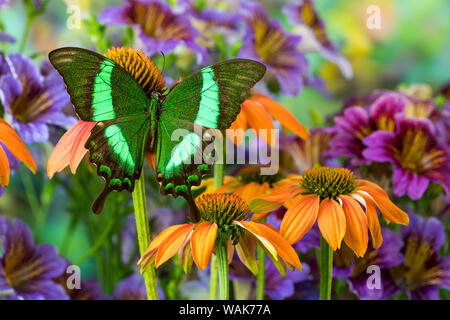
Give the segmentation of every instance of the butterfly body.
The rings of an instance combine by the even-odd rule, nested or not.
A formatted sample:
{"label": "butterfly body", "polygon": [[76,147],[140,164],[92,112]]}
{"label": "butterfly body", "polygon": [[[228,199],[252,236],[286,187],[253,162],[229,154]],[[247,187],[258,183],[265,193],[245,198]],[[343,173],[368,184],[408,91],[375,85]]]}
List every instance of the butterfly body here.
{"label": "butterfly body", "polygon": [[[97,174],[105,179],[105,188],[93,205],[93,211],[97,213],[102,211],[106,197],[112,191],[133,191],[135,180],[140,178],[145,152],[156,153],[156,164],[157,178],[161,185],[161,193],[189,197],[191,186],[200,184],[202,176],[211,172],[211,164],[193,160],[205,146],[203,134],[208,129],[223,131],[229,127],[240,112],[240,104],[245,100],[254,84],[261,79],[265,72],[265,66],[253,60],[241,59],[233,59],[205,67],[180,82],[164,96],[159,88],[159,80],[154,79],[154,71],[141,66],[136,72],[130,72],[114,61],[94,52],[79,48],[60,48],[49,53],[50,61],[62,76],[76,112],[82,121],[97,121],[85,146],[90,152],[90,162],[97,166]],[[138,53],[135,63],[145,60]],[[134,57],[127,56],[128,61]]]}

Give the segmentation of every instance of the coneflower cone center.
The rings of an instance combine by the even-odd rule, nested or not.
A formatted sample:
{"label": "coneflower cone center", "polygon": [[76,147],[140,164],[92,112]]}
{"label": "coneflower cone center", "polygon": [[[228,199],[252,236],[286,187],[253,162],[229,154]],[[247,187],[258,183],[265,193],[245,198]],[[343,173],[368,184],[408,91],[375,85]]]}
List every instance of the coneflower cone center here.
{"label": "coneflower cone center", "polygon": [[143,89],[149,97],[153,91],[156,91],[162,93],[165,86],[165,82],[162,74],[153,62],[139,50],[125,47],[115,47],[108,49],[108,50],[105,56],[121,66],[123,68],[130,74]]}
{"label": "coneflower cone center", "polygon": [[205,194],[196,199],[195,201],[200,213],[201,221],[206,221],[217,224],[219,232],[222,233],[225,239],[233,239],[234,244],[238,242],[242,232],[233,222],[234,221],[245,220],[249,218],[250,212],[247,204],[238,196],[233,194],[212,193],[210,194]]}
{"label": "coneflower cone center", "polygon": [[238,176],[238,180],[243,184],[247,184],[253,182],[260,184],[268,183],[271,188],[277,182],[285,178],[284,171],[280,170],[274,175],[261,175],[261,169],[264,166],[252,166],[244,168],[239,172]]}
{"label": "coneflower cone center", "polygon": [[350,170],[343,168],[338,168],[320,167],[308,170],[304,173],[300,185],[304,189],[306,194],[315,194],[320,196],[321,200],[328,198],[336,199],[339,195],[346,195],[352,193],[356,188],[356,184],[354,175]]}

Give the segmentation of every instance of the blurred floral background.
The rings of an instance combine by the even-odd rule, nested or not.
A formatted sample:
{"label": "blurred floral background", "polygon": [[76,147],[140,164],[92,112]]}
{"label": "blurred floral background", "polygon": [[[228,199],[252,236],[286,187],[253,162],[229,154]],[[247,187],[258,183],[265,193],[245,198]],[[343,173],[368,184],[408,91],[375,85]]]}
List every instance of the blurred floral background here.
{"label": "blurred floral background", "polygon": [[[437,0],[385,1],[304,1],[173,0],[169,1],[119,0],[0,0],[0,118],[16,132],[34,158],[36,170],[28,158],[14,153],[0,129],[0,146],[8,159],[11,176],[0,181],[0,292],[0,298],[55,299],[146,299],[145,286],[136,265],[139,256],[131,196],[127,193],[116,193],[109,197],[102,215],[93,215],[90,206],[103,184],[88,161],[82,160],[75,175],[68,170],[56,174],[47,167],[49,156],[59,139],[77,120],[61,79],[48,61],[49,51],[64,46],[78,46],[102,53],[112,46],[127,46],[140,49],[162,69],[168,86],[205,65],[234,57],[245,57],[263,62],[269,72],[254,89],[281,104],[300,122],[310,129],[310,138],[303,140],[291,133],[280,137],[281,166],[283,171],[301,174],[317,165],[346,166],[361,178],[376,182],[387,192],[395,204],[409,214],[409,226],[397,226],[380,219],[383,236],[381,247],[370,241],[365,257],[357,258],[345,244],[334,253],[332,298],[337,299],[448,299],[450,286],[449,230],[450,202],[450,55],[450,2]],[[319,232],[316,225],[295,246],[304,268],[281,277],[267,259],[265,297],[271,299],[318,299],[318,270],[315,251],[319,246]],[[160,299],[207,299],[209,295],[209,268],[185,274],[177,259],[158,269],[158,287]],[[151,231],[154,236],[171,225],[185,222],[188,210],[184,200],[161,196],[152,170],[148,169],[145,180]],[[237,258],[230,264],[231,298],[250,299],[255,297],[255,279]],[[71,290],[65,287],[68,265],[80,266],[82,282],[81,290]],[[381,267],[382,283],[380,289],[368,290],[366,268],[372,265]],[[380,9],[380,29],[368,26],[371,4]],[[268,222],[278,228],[285,210],[281,209],[268,217]],[[225,174],[239,178],[240,167],[230,166]],[[276,127],[287,126],[273,114]],[[145,7],[156,3],[156,11]],[[257,124],[248,123],[248,127],[256,129]]]}

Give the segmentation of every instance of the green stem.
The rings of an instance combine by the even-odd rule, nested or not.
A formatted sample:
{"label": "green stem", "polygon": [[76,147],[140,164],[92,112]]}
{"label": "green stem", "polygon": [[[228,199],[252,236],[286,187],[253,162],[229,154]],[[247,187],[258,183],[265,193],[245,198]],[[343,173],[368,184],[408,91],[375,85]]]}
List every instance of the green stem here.
{"label": "green stem", "polygon": [[331,300],[332,277],[333,257],[333,251],[325,239],[321,235],[320,246],[319,264],[320,266],[320,300]]}
{"label": "green stem", "polygon": [[29,32],[31,27],[31,25],[36,15],[33,9],[30,9],[30,6],[27,6],[27,16],[23,34],[22,35],[19,45],[18,50],[18,52],[23,53],[25,49],[26,44],[28,39]]}
{"label": "green stem", "polygon": [[216,251],[218,266],[219,283],[220,293],[220,300],[229,300],[229,269],[228,262],[227,247],[226,240],[218,238],[216,244]]}
{"label": "green stem", "polygon": [[257,257],[259,264],[259,268],[257,276],[257,280],[256,297],[257,300],[264,300],[265,282],[265,253],[262,247],[258,245],[257,252]]}
{"label": "green stem", "polygon": [[217,258],[215,254],[213,254],[211,258],[211,264],[210,283],[210,289],[209,296],[210,300],[217,300],[217,296],[218,278],[218,262]]}
{"label": "green stem", "polygon": [[[222,133],[223,139],[223,146],[222,161],[216,162],[214,165],[214,186],[216,190],[223,185],[225,166],[224,164],[226,155],[226,138],[223,131]],[[217,294],[218,272],[218,264],[216,255],[212,255],[211,262],[210,285],[210,300],[217,300]]]}
{"label": "green stem", "polygon": [[[135,181],[135,188],[132,194],[135,211],[135,215],[138,239],[140,254],[143,255],[147,248],[150,242],[150,234],[148,216],[147,211],[145,194],[144,175],[142,170],[140,179]],[[146,286],[147,292],[147,296],[149,300],[158,300],[157,286],[156,283],[155,269],[152,264],[143,274]]]}

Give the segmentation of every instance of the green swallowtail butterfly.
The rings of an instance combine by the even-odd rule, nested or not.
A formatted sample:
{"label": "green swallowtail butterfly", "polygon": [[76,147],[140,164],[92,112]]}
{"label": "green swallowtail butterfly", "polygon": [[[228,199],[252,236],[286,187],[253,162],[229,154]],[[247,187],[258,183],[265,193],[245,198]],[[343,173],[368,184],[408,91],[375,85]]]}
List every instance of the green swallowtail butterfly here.
{"label": "green swallowtail butterfly", "polygon": [[[190,196],[190,188],[200,184],[202,176],[211,172],[211,165],[194,161],[194,153],[206,146],[195,128],[207,128],[223,130],[228,129],[239,113],[241,104],[247,97],[251,88],[263,77],[266,69],[264,65],[258,62],[246,59],[232,59],[203,68],[181,81],[166,94],[156,91],[146,92],[131,74],[116,62],[100,54],[82,48],[66,47],[50,51],[49,58],[52,64],[62,76],[76,112],[81,120],[97,122],[84,147],[90,151],[90,161],[97,166],[97,174],[105,178],[106,183],[103,191],[94,202],[92,208],[95,213],[101,213],[107,195],[112,191],[133,191],[135,182],[140,176],[146,150],[156,152],[156,166],[157,176],[163,194]],[[173,130],[184,128],[188,134],[184,135],[181,141],[172,141],[171,137]]]}

